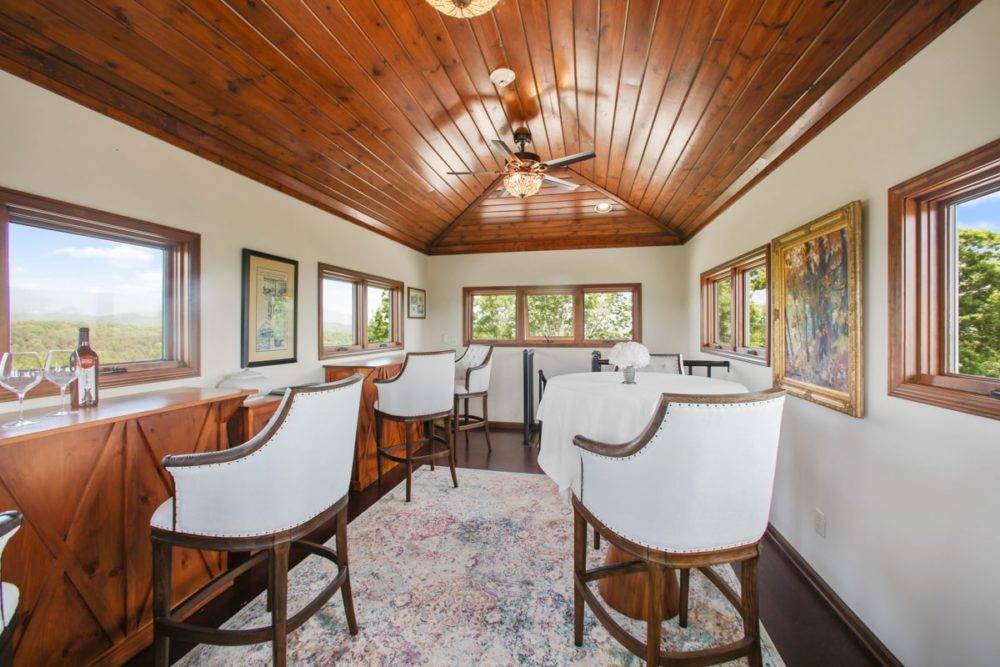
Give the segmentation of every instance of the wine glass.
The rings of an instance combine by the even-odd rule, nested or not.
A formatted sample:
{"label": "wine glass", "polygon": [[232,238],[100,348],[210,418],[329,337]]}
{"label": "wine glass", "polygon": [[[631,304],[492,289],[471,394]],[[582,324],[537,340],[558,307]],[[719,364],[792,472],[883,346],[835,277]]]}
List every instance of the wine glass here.
{"label": "wine glass", "polygon": [[0,360],[0,386],[16,394],[19,402],[18,417],[15,421],[3,424],[4,428],[18,427],[38,423],[24,418],[23,400],[26,394],[41,382],[43,375],[43,367],[39,356],[33,352],[5,352]]}
{"label": "wine glass", "polygon": [[57,386],[60,392],[60,409],[52,415],[58,416],[71,414],[75,411],[70,409],[66,390],[77,377],[78,361],[79,357],[74,349],[54,349],[48,351],[45,362],[44,372],[45,378]]}

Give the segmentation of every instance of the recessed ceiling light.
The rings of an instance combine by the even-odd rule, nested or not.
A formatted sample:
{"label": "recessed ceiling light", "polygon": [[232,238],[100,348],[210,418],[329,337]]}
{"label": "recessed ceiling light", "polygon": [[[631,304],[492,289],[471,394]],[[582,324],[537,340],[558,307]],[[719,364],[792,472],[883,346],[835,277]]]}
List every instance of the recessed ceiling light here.
{"label": "recessed ceiling light", "polygon": [[600,213],[610,213],[613,209],[613,204],[609,202],[600,202],[594,206],[595,212]]}
{"label": "recessed ceiling light", "polygon": [[511,84],[515,79],[515,74],[511,69],[505,68],[499,68],[490,73],[490,79],[497,87],[502,88]]}

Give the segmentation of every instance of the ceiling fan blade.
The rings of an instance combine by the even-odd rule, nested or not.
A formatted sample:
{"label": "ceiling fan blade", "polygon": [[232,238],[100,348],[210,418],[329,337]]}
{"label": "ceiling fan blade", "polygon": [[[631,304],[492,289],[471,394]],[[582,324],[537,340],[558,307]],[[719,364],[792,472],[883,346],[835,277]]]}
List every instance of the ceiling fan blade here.
{"label": "ceiling fan blade", "polygon": [[490,142],[496,147],[503,151],[506,156],[511,160],[519,164],[521,161],[517,156],[515,152],[502,140],[497,139]]}
{"label": "ceiling fan blade", "polygon": [[446,172],[447,175],[495,175],[500,172],[484,171],[473,172],[467,171],[457,172],[453,171]]}
{"label": "ceiling fan blade", "polygon": [[548,174],[544,174],[544,179],[554,183],[560,186],[568,189],[573,190],[577,189],[579,185]]}
{"label": "ceiling fan blade", "polygon": [[544,165],[548,168],[554,168],[567,166],[571,164],[587,160],[596,157],[595,152],[591,150],[547,161],[542,163]]}

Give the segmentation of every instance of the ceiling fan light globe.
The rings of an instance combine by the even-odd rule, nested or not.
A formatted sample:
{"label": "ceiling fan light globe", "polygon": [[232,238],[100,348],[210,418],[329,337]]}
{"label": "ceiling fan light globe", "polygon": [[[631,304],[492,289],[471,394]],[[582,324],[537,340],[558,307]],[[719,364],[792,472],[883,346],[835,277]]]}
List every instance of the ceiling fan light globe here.
{"label": "ceiling fan light globe", "polygon": [[523,172],[515,171],[505,175],[503,181],[504,189],[511,195],[520,198],[524,198],[536,194],[539,190],[542,184],[543,176],[541,172]]}
{"label": "ceiling fan light globe", "polygon": [[492,10],[499,0],[426,0],[428,4],[440,12],[449,16],[457,18],[470,18],[484,14]]}

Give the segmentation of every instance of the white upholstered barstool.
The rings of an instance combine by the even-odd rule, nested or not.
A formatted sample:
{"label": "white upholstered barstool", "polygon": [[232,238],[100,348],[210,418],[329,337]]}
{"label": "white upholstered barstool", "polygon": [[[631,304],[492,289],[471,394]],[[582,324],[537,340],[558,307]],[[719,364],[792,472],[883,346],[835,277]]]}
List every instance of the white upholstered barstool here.
{"label": "white upholstered barstool", "polygon": [[[382,484],[384,458],[404,465],[406,472],[406,503],[412,499],[412,473],[414,465],[428,461],[433,471],[435,459],[447,457],[454,487],[458,486],[455,464],[454,442],[451,431],[455,367],[455,356],[452,350],[434,352],[407,353],[401,370],[395,377],[374,381],[378,396],[375,408],[375,433],[377,449],[378,483]],[[386,421],[400,422],[403,426],[404,442],[388,444],[383,443]],[[420,423],[423,437],[413,439],[412,426]],[[443,420],[444,429],[440,434],[435,431],[436,420]],[[414,449],[421,446],[427,448],[424,454],[414,454]],[[435,450],[435,443],[445,444],[445,449]]]}
{"label": "white upholstered barstool", "polygon": [[[162,463],[174,480],[174,496],[157,508],[152,517],[153,573],[154,659],[157,667],[165,667],[169,660],[169,639],[200,643],[238,645],[273,641],[273,664],[285,666],[287,636],[312,616],[337,590],[341,590],[350,634],[357,634],[348,567],[346,527],[348,492],[353,462],[362,380],[356,375],[338,382],[288,389],[273,417],[258,435],[238,447],[205,453],[167,456]],[[273,619],[270,627],[230,631],[186,624],[185,619],[217,590],[265,559],[269,562],[268,605]],[[219,576],[177,608],[171,609],[171,562],[173,546],[229,552],[256,552],[247,561]],[[291,547],[332,561],[338,572],[322,591],[291,618],[287,618],[288,562]],[[336,521],[336,550],[302,539],[334,517]]]}
{"label": "white upholstered barstool", "polygon": [[[488,393],[491,375],[493,346],[471,344],[456,362],[454,397],[453,436],[456,443],[459,431],[465,431],[465,443],[469,444],[469,430],[483,428],[488,449],[492,451],[490,439],[488,416]],[[470,415],[469,401],[474,398],[482,398],[482,416]],[[460,405],[464,400],[464,412],[460,416]]]}
{"label": "white upholstered barstool", "polygon": [[[19,589],[12,583],[0,581],[0,667],[10,667],[13,663],[13,635],[16,624],[19,598]],[[7,511],[0,514],[0,565],[2,565],[2,553],[7,543],[20,527],[23,519],[22,514],[17,511]],[[2,566],[0,568],[0,577],[3,573]]]}
{"label": "white upholstered barstool", "polygon": [[[771,390],[754,394],[695,396],[665,394],[645,431],[629,443],[605,444],[579,436],[573,439],[581,454],[581,476],[572,498],[574,513],[574,641],[582,646],[585,601],[612,636],[649,664],[713,664],[747,656],[751,665],[761,665],[757,584],[759,544],[768,522],[785,391]],[[681,570],[679,625],[686,627],[690,568],[698,568],[733,603],[743,618],[744,637],[734,642],[693,653],[660,651],[665,577],[673,576],[668,567]],[[614,621],[587,583],[607,577],[645,571],[648,578],[647,638],[644,644]],[[616,565],[586,570],[586,524],[593,526],[604,538],[632,558]],[[735,592],[708,566],[740,562],[740,592]]]}

